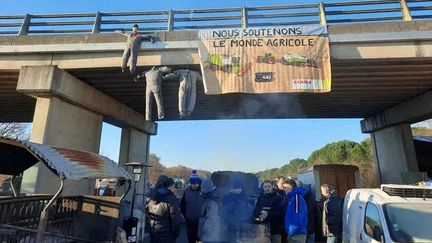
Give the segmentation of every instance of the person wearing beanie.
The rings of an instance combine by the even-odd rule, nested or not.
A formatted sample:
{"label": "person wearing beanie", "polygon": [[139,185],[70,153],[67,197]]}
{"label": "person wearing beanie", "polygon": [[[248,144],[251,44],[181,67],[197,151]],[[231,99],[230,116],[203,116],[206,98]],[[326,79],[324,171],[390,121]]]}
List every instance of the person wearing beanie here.
{"label": "person wearing beanie", "polygon": [[152,243],[168,243],[175,242],[179,235],[183,221],[178,200],[172,191],[174,184],[174,180],[168,176],[162,175],[158,179],[155,188],[153,188],[149,194],[149,200],[146,207],[146,217],[149,229],[150,237]]}
{"label": "person wearing beanie", "polygon": [[203,180],[201,187],[201,193],[203,196],[203,203],[200,215],[198,231],[199,238],[201,239],[202,243],[210,243],[221,242],[221,224],[219,212],[219,208],[218,199],[214,192],[216,188],[211,180]]}
{"label": "person wearing beanie", "polygon": [[197,174],[197,170],[193,170],[191,175],[189,179],[189,186],[185,190],[182,197],[180,204],[182,213],[186,221],[186,225],[188,241],[190,243],[195,243],[199,240],[198,237],[198,223],[200,216],[203,200],[200,189],[201,184],[201,180]]}

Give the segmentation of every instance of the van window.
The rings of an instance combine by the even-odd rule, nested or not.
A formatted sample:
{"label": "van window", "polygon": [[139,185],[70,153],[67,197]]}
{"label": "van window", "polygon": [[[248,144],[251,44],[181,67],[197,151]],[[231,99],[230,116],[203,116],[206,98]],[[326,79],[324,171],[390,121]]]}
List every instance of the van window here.
{"label": "van window", "polygon": [[378,209],[374,204],[370,203],[368,203],[366,207],[366,210],[364,224],[364,230],[368,236],[369,235],[372,238],[378,241],[381,241],[380,236],[379,236],[375,234],[375,238],[374,235],[374,228],[376,232],[378,229],[380,233],[381,231],[382,233],[382,226],[379,214],[379,210]]}
{"label": "van window", "polygon": [[390,203],[383,206],[389,229],[392,240],[396,242],[412,243],[413,242],[431,242],[432,238],[432,232],[431,228],[432,222],[432,203]]}

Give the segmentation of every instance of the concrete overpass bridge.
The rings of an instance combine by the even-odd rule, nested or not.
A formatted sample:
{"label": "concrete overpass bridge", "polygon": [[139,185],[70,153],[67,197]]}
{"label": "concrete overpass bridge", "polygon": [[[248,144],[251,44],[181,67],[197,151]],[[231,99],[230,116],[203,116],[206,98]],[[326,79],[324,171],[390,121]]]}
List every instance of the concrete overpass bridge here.
{"label": "concrete overpass bridge", "polygon": [[[332,74],[332,91],[328,93],[240,94],[205,95],[202,84],[197,85],[197,104],[191,120],[224,119],[317,118],[362,118],[362,132],[371,133],[382,182],[397,182],[404,172],[419,172],[409,124],[432,117],[432,0],[376,0],[354,2],[216,9],[151,11],[128,13],[62,14],[0,16],[0,69],[0,122],[33,122],[31,141],[98,152],[102,120],[123,127],[120,159],[121,163],[137,160],[146,162],[150,135],[156,135],[157,126],[154,122],[144,121],[145,93],[145,83],[134,83],[132,77],[120,73],[121,56],[125,43],[125,38],[112,32],[117,29],[125,29],[135,22],[143,25],[143,29],[158,36],[156,44],[142,43],[138,61],[138,70],[144,70],[157,65],[167,65],[201,71],[196,29],[231,27],[239,28],[311,24],[328,25]],[[177,102],[178,84],[173,82],[165,82],[162,87],[167,121],[178,120]],[[42,168],[36,168],[26,174],[23,187],[31,191],[38,191],[42,188],[52,190],[57,188],[50,178],[40,176]],[[84,187],[70,187],[65,189],[68,194],[92,190],[84,183]]]}

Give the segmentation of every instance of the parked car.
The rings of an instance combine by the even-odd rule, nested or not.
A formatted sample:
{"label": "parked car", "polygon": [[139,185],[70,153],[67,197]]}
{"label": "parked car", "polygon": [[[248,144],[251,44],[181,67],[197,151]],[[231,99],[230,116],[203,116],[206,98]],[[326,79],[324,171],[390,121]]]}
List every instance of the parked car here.
{"label": "parked car", "polygon": [[343,242],[401,242],[405,243],[418,242],[432,242],[432,187],[422,186],[394,185],[382,185],[380,189],[353,189],[347,192],[345,199],[343,213]]}

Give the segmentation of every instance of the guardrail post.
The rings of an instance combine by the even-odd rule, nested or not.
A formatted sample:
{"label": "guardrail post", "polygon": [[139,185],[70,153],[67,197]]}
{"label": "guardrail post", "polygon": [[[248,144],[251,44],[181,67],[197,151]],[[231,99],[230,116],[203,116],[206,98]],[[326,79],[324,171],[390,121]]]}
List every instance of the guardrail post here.
{"label": "guardrail post", "polygon": [[244,5],[242,8],[242,27],[243,29],[248,28],[248,11],[246,7]]}
{"label": "guardrail post", "polygon": [[26,14],[25,16],[22,24],[18,34],[19,36],[26,35],[28,34],[30,26],[31,16],[30,14]]}
{"label": "guardrail post", "polygon": [[97,12],[96,13],[95,21],[94,23],[92,31],[92,34],[96,34],[100,33],[101,27],[101,21],[102,15],[99,11]]}
{"label": "guardrail post", "polygon": [[403,21],[412,21],[412,17],[408,6],[406,0],[400,0],[400,4],[402,13]]}
{"label": "guardrail post", "polygon": [[321,2],[320,1],[318,8],[319,6],[319,10],[320,24],[323,25],[327,25],[326,17],[325,12],[325,7],[323,3]]}
{"label": "guardrail post", "polygon": [[174,11],[170,10],[169,9],[168,16],[168,24],[167,31],[173,31],[174,29],[174,13],[175,15]]}

